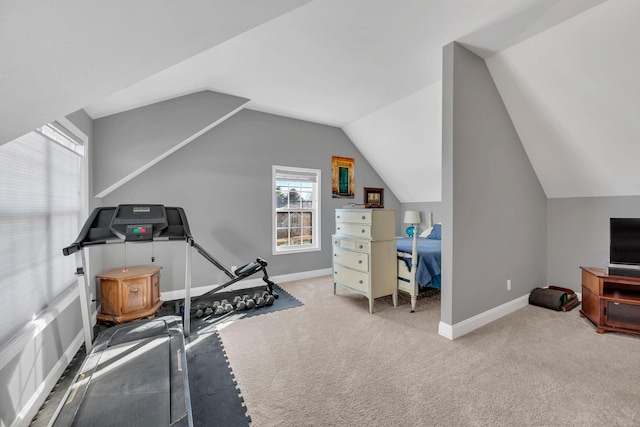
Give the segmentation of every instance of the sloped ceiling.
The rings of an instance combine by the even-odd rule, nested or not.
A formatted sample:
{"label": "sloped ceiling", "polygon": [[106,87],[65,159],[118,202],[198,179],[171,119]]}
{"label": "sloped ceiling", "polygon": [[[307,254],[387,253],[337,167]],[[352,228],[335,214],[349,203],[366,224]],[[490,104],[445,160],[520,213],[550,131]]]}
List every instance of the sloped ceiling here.
{"label": "sloped ceiling", "polygon": [[[638,2],[618,0],[355,0],[199,1],[186,3],[141,1],[81,2],[66,0],[57,3],[3,2],[0,7],[1,143],[83,107],[94,119],[206,89],[248,99],[247,108],[342,127],[402,202],[440,201],[440,123],[442,46],[456,40],[486,59],[548,197],[583,196],[585,187],[597,187],[590,195],[613,195],[627,175],[625,169],[603,162],[587,172],[580,165],[594,166],[597,150],[607,137],[608,149],[628,158],[634,154],[633,140],[640,132],[633,120],[637,111],[638,87],[632,72],[637,69]],[[624,191],[640,194],[631,184]]]}
{"label": "sloped ceiling", "polygon": [[551,198],[564,197],[618,196],[640,195],[640,168],[637,163],[640,156],[640,62],[640,1],[609,1],[489,58],[487,63],[547,196]]}

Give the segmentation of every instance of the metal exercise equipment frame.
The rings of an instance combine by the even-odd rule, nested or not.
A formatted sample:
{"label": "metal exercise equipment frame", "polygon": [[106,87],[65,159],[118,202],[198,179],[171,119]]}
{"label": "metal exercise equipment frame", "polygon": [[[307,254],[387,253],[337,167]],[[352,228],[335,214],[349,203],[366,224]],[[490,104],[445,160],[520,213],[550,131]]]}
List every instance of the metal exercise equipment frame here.
{"label": "metal exercise equipment frame", "polygon": [[115,243],[169,241],[186,241],[185,296],[183,322],[184,337],[188,337],[190,332],[191,294],[191,270],[192,248],[224,273],[230,279],[201,296],[209,295],[261,271],[263,272],[263,280],[267,285],[267,291],[276,298],[278,297],[273,290],[275,283],[270,280],[266,270],[267,262],[259,258],[232,271],[193,240],[184,210],[179,207],[168,207],[156,204],[128,204],[115,207],[99,207],[94,209],[84,224],[77,239],[62,250],[65,256],[76,254],[76,273],[79,291],[85,343],[87,354],[91,351],[94,339],[93,329],[91,319],[88,283],[85,278],[86,266],[84,248],[88,246]]}

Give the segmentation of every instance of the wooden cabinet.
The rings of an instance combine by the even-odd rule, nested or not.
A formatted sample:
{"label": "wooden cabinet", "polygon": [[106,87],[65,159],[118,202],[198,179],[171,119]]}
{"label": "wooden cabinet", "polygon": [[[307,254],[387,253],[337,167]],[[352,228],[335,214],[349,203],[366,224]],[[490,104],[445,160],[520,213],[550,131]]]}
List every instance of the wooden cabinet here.
{"label": "wooden cabinet", "polygon": [[640,334],[640,278],[623,276],[609,275],[604,268],[582,267],[582,308],[579,312],[594,324],[597,332],[602,334],[606,331],[615,331]]}
{"label": "wooden cabinet", "polygon": [[163,303],[160,299],[160,272],[161,266],[153,265],[144,265],[125,268],[117,268],[104,272],[96,276],[100,281],[100,312],[97,316],[98,320],[115,323],[123,323],[143,318],[152,318]]}
{"label": "wooden cabinet", "polygon": [[332,235],[333,247],[333,265],[334,295],[338,285],[346,289],[366,296],[369,300],[369,310],[372,314],[375,298],[392,294],[394,306],[397,306],[397,272],[395,230],[395,211],[390,209],[337,209],[335,214],[336,226],[336,234]]}

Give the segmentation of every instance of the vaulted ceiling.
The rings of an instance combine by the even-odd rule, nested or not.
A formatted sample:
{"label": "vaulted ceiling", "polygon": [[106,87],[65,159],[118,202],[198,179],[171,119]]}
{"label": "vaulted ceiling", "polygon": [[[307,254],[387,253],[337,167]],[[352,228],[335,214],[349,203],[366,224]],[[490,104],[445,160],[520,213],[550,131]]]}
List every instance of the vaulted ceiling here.
{"label": "vaulted ceiling", "polygon": [[402,202],[440,201],[441,195],[441,96],[442,47],[455,40],[485,58],[535,170],[548,197],[640,195],[640,168],[633,168],[640,141],[640,84],[636,74],[640,67],[640,2],[629,0],[323,0],[197,0],[186,3],[153,0],[96,2],[61,0],[57,2],[0,2],[0,144],[83,107],[93,119],[205,89],[250,99],[245,108],[341,127]]}

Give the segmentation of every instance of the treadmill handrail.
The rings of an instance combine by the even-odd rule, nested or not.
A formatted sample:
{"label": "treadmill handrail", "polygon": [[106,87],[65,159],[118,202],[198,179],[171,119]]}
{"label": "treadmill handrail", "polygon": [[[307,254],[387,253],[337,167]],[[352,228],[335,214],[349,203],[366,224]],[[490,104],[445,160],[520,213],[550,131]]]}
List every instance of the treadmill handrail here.
{"label": "treadmill handrail", "polygon": [[66,256],[70,255],[82,249],[84,240],[86,239],[93,223],[99,212],[104,208],[99,207],[94,209],[88,218],[85,222],[76,240],[72,244],[67,247],[63,248],[63,255]]}
{"label": "treadmill handrail", "polygon": [[[126,241],[109,230],[113,238],[87,242],[88,237],[94,223],[101,211],[108,210],[113,210],[115,215],[118,207],[98,207],[94,209],[85,222],[77,238],[72,244],[67,247],[63,248],[63,255],[67,256],[79,251],[84,247],[93,245],[104,244],[110,241],[124,242]],[[193,239],[187,218],[183,208],[177,207],[162,207],[166,210],[175,210],[179,215],[184,235],[184,237],[170,237],[166,238],[161,235],[153,240],[181,240],[192,241]]]}

